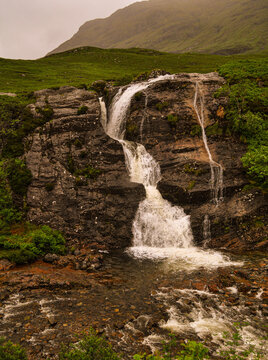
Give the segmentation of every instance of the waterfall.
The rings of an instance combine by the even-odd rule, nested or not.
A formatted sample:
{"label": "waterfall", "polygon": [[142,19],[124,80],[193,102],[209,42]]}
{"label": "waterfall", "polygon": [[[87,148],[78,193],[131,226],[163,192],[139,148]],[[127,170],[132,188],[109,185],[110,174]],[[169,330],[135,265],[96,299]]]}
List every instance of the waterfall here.
{"label": "waterfall", "polygon": [[[211,172],[211,178],[210,183],[211,189],[212,201],[218,206],[223,199],[223,169],[221,165],[213,160],[208,144],[205,130],[204,117],[204,98],[198,82],[196,82],[195,94],[194,101],[194,108],[198,118],[198,120],[202,130],[202,135],[203,141],[209,160]],[[203,223],[203,234],[204,242],[203,246],[206,248],[211,239],[210,224],[210,220],[208,215],[205,215]],[[198,107],[198,96],[199,94],[200,110]]]}
{"label": "waterfall", "polygon": [[[137,257],[146,258],[153,258],[180,257],[182,261],[199,263],[205,263],[212,266],[217,266],[226,264],[226,258],[218,253],[211,251],[204,252],[203,250],[194,247],[190,221],[190,217],[186,215],[181,207],[171,205],[168,201],[163,199],[157,188],[157,184],[161,179],[161,175],[160,166],[146,150],[143,145],[129,141],[124,140],[125,129],[128,113],[133,96],[138,92],[146,89],[153,83],[163,80],[171,80],[176,77],[173,75],[164,75],[146,82],[136,83],[120,89],[114,98],[108,113],[109,119],[101,122],[105,125],[104,129],[109,136],[121,143],[125,156],[126,165],[131,181],[142,184],[146,191],[146,198],[140,203],[132,226],[133,238],[133,246],[129,249],[129,253]],[[104,107],[102,99],[100,99],[101,109]],[[101,115],[104,117],[105,113]]]}
{"label": "waterfall", "polygon": [[145,97],[145,107],[144,114],[145,114],[142,119],[140,127],[140,141],[143,142],[143,130],[145,119],[147,120],[148,115],[147,115],[148,99],[148,95],[146,92]]}
{"label": "waterfall", "polygon": [[[203,141],[206,151],[208,155],[211,171],[211,182],[210,180],[211,185],[212,199],[217,206],[221,200],[222,202],[223,196],[223,169],[221,165],[215,161],[213,159],[208,145],[207,138],[205,130],[204,117],[204,98],[202,93],[198,82],[196,82],[196,85],[194,101],[194,108],[198,118],[198,120],[202,130],[202,135]],[[200,103],[200,110],[198,107],[198,98]]]}
{"label": "waterfall", "polygon": [[206,214],[204,218],[203,225],[203,237],[204,241],[203,246],[206,247],[208,247],[207,246],[211,240],[211,235],[210,224],[210,220],[208,215]]}

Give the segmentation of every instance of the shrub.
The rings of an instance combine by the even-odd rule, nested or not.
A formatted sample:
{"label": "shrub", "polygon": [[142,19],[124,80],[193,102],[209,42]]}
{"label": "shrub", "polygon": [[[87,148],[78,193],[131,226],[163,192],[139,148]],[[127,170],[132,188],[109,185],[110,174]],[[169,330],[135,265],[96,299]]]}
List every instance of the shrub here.
{"label": "shrub", "polygon": [[191,131],[190,135],[193,136],[201,136],[202,132],[201,126],[199,125],[193,125]]}
{"label": "shrub", "polygon": [[47,103],[45,107],[42,108],[38,107],[36,109],[37,112],[43,117],[44,123],[49,121],[53,118],[54,112],[51,106]]}
{"label": "shrub", "polygon": [[16,209],[13,203],[12,193],[8,180],[7,162],[1,161],[0,162],[0,229],[3,230],[8,226],[16,222],[20,221],[22,217],[22,213]]}
{"label": "shrub", "polygon": [[138,128],[136,124],[134,123],[129,122],[126,127],[126,137],[128,138],[132,138],[132,136],[134,136],[138,134]]}
{"label": "shrub", "polygon": [[29,250],[23,249],[19,249],[15,250],[12,250],[8,252],[6,257],[9,261],[18,265],[26,264],[29,263],[34,262],[37,258],[38,257],[37,254]]}
{"label": "shrub", "polygon": [[76,87],[79,89],[82,89],[87,90],[88,88],[87,84],[80,84]]}
{"label": "shrub", "polygon": [[136,354],[133,358],[135,360],[192,360],[198,360],[209,359],[208,355],[209,351],[203,344],[195,342],[196,341],[190,341],[186,343],[181,343],[180,346],[184,349],[178,350],[178,345],[176,341],[174,335],[170,335],[172,340],[163,343],[163,349],[156,355],[145,355],[147,354],[140,355]]}
{"label": "shrub", "polygon": [[168,108],[169,104],[167,101],[163,101],[165,102],[160,102],[156,104],[156,109],[161,112],[165,109]]}
{"label": "shrub", "polygon": [[5,234],[0,236],[0,258],[5,258],[17,264],[21,264],[30,263],[36,260],[38,257],[43,256],[48,253],[53,253],[61,255],[65,253],[65,241],[62,235],[57,231],[53,230],[47,226],[43,226],[38,229],[33,229],[28,225],[29,229],[26,229],[24,233],[20,235]]}
{"label": "shrub", "polygon": [[188,184],[187,189],[189,191],[191,190],[195,187],[196,181],[192,181]]}
{"label": "shrub", "polygon": [[40,255],[44,255],[48,253],[53,253],[62,255],[65,251],[65,241],[62,235],[57,231],[53,230],[48,226],[42,226],[40,229],[36,230],[28,235],[32,238],[32,242],[38,251]]}
{"label": "shrub", "polygon": [[67,158],[67,168],[68,170],[72,175],[75,171],[75,164],[73,158],[71,154],[69,154]]}
{"label": "shrub", "polygon": [[15,193],[23,196],[26,195],[28,187],[32,180],[32,176],[31,172],[23,161],[19,159],[13,159],[8,163],[7,170],[7,177],[12,190]]}
{"label": "shrub", "polygon": [[227,79],[227,83],[215,93],[216,97],[224,96],[228,97],[229,101],[226,111],[226,118],[229,123],[229,127],[234,135],[238,136],[241,142],[248,144],[248,152],[243,156],[242,161],[250,176],[252,177],[263,187],[267,187],[268,159],[268,152],[267,148],[268,138],[268,124],[267,109],[268,105],[267,70],[267,60],[262,59],[247,61],[231,62],[222,66],[218,72]]}
{"label": "shrub", "polygon": [[86,177],[88,179],[94,179],[98,177],[100,173],[100,170],[96,169],[90,165],[88,165],[88,166],[82,169],[79,169],[75,170],[74,175],[78,177],[79,175]]}
{"label": "shrub", "polygon": [[246,154],[242,157],[242,162],[244,167],[247,168],[249,174],[263,184],[263,186],[267,187],[268,183],[267,181],[268,177],[268,146],[264,144],[257,144],[251,143]]}
{"label": "shrub", "polygon": [[88,109],[88,107],[84,105],[80,107],[79,107],[77,111],[77,115],[82,115],[87,113]]}
{"label": "shrub", "polygon": [[12,341],[6,341],[4,338],[0,338],[0,359],[3,360],[27,360],[27,358],[25,350],[20,347],[20,345],[16,345],[11,342]]}
{"label": "shrub", "polygon": [[175,126],[178,121],[178,117],[175,115],[169,114],[167,118],[169,124]]}
{"label": "shrub", "polygon": [[99,94],[99,95],[103,95],[105,91],[106,87],[106,82],[102,80],[98,80],[98,81],[93,82],[91,86],[90,85],[90,90],[92,90]]}
{"label": "shrub", "polygon": [[59,355],[59,360],[120,360],[120,357],[112,349],[111,345],[102,337],[97,336],[96,332],[91,328],[87,336],[86,334],[83,339],[76,344],[72,344],[65,348],[63,348]]}
{"label": "shrub", "polygon": [[42,125],[53,118],[53,110],[47,102],[44,108],[37,108],[36,110],[41,116],[35,118],[28,106],[27,105],[34,102],[33,94],[27,94],[13,98],[0,97],[0,149],[2,146],[2,157],[7,158],[15,158],[23,155],[24,151],[23,139],[38,127]]}

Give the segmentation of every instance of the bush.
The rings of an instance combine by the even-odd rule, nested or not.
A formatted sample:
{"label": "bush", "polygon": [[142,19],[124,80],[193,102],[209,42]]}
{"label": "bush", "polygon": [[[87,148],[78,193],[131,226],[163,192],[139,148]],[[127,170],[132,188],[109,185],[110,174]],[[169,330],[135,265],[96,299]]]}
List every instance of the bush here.
{"label": "bush", "polygon": [[11,342],[12,341],[6,341],[4,338],[0,338],[0,359],[3,360],[27,360],[27,358],[25,350],[20,347],[20,345],[16,345]]}
{"label": "bush", "polygon": [[6,228],[8,226],[16,222],[20,221],[22,217],[22,213],[16,209],[13,203],[12,193],[7,177],[8,177],[8,173],[7,169],[8,167],[7,162],[1,161],[0,162],[0,229],[2,230]]}
{"label": "bush", "polygon": [[86,106],[81,106],[77,111],[77,115],[82,115],[87,113],[88,109],[88,107]]}
{"label": "bush", "polygon": [[165,102],[160,102],[156,104],[156,109],[161,112],[165,109],[168,108],[169,104],[167,101],[163,101]]}
{"label": "bush", "polygon": [[61,255],[65,253],[65,240],[61,234],[57,231],[53,230],[47,226],[43,226],[38,229],[32,229],[30,225],[26,225],[26,230],[20,235],[16,235],[8,234],[0,236],[0,258],[5,258],[12,262],[17,264],[21,264],[30,263],[36,260],[38,257],[43,256],[48,253],[53,253]]}
{"label": "bush", "polygon": [[45,107],[36,109],[41,116],[35,117],[27,106],[30,103],[34,103],[35,99],[32,94],[23,95],[12,98],[1,96],[0,99],[0,148],[2,148],[2,158],[15,158],[23,155],[24,151],[23,139],[38,127],[42,125],[53,118],[53,110],[49,104],[47,103]]}
{"label": "bush", "polygon": [[181,343],[180,346],[182,349],[178,350],[179,343],[178,345],[174,335],[170,335],[172,340],[163,343],[163,349],[156,355],[146,355],[148,354],[138,355],[138,354],[133,357],[134,360],[198,360],[209,359],[208,355],[209,351],[203,344],[193,341],[190,341],[186,343]]}
{"label": "bush", "polygon": [[89,334],[84,337],[79,343],[69,345],[67,348],[63,348],[59,355],[59,360],[120,360],[120,358],[112,349],[111,345],[102,337],[97,336],[96,332],[92,329],[90,329]]}
{"label": "bush", "polygon": [[216,97],[224,96],[228,97],[229,101],[226,111],[226,119],[228,120],[230,132],[237,135],[243,143],[248,144],[248,152],[243,156],[242,161],[244,166],[247,170],[249,175],[255,179],[261,187],[267,187],[268,159],[268,152],[267,148],[268,140],[268,124],[267,109],[268,105],[267,70],[267,59],[233,62],[223,65],[218,72],[227,79],[227,83],[220,89],[216,93]]}
{"label": "bush", "polygon": [[9,251],[7,257],[6,257],[9,261],[18,265],[20,265],[34,262],[37,258],[38,257],[37,254],[29,250],[23,249],[16,249],[18,250],[13,250]]}
{"label": "bush", "polygon": [[31,183],[32,177],[31,171],[28,169],[26,165],[22,160],[18,159],[13,159],[8,163],[7,170],[7,177],[12,190],[15,193],[22,196],[26,195],[29,184]]}
{"label": "bush", "polygon": [[242,157],[242,162],[244,167],[247,168],[248,172],[252,177],[257,179],[258,181],[262,183],[264,187],[267,187],[268,183],[267,181],[268,177],[268,146],[264,144],[255,144],[251,143],[246,154]]}
{"label": "bush", "polygon": [[51,106],[47,103],[45,107],[41,108],[40,107],[36,108],[36,111],[43,117],[44,123],[49,121],[52,120],[54,113],[54,112]]}
{"label": "bush", "polygon": [[169,114],[171,115],[168,115],[167,119],[169,124],[175,126],[178,121],[178,117],[175,115]]}
{"label": "bush", "polygon": [[86,177],[88,179],[94,179],[98,177],[100,173],[100,170],[94,168],[90,165],[88,165],[88,166],[82,169],[79,169],[75,170],[74,175],[77,177],[81,176],[79,175]]}
{"label": "bush", "polygon": [[39,253],[42,256],[48,253],[53,253],[61,255],[64,254],[65,250],[65,240],[61,234],[57,231],[53,230],[48,226],[42,226],[40,229],[36,230],[29,234],[29,235],[32,239],[32,241]]}

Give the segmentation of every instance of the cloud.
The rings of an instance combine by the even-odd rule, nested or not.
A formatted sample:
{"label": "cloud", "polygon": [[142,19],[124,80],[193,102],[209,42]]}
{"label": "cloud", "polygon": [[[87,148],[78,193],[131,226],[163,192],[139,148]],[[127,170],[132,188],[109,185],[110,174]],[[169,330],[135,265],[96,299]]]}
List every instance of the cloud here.
{"label": "cloud", "polygon": [[33,59],[41,57],[71,37],[83,23],[89,20],[101,17],[106,17],[118,9],[135,2],[135,0],[51,0],[0,0],[0,57],[10,58]]}

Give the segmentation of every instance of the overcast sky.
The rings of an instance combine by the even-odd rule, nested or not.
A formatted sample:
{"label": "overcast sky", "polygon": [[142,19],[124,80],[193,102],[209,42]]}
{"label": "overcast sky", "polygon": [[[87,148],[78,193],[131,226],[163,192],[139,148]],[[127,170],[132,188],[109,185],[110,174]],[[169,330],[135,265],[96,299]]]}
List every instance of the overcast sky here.
{"label": "overcast sky", "polygon": [[83,23],[89,20],[102,17],[107,17],[115,11],[137,1],[138,0],[0,0],[0,57],[19,59],[35,59],[45,55],[73,35]]}

